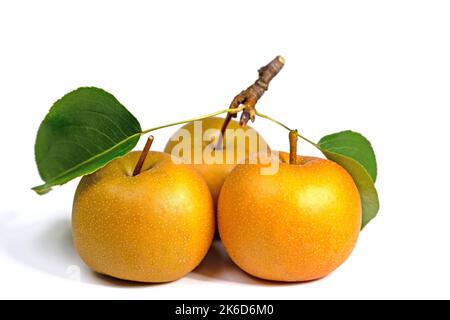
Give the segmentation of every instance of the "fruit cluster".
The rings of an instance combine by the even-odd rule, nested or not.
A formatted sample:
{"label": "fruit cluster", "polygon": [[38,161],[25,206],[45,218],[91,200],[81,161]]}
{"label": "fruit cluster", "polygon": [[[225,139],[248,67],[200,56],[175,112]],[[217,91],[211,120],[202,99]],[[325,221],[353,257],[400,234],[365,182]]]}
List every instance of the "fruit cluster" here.
{"label": "fruit cluster", "polygon": [[[258,116],[280,123],[257,112],[255,106],[271,80],[282,68],[284,60],[279,56],[259,71],[258,81],[234,98],[229,109],[195,119],[175,123],[185,123],[168,142],[163,152],[149,151],[153,138],[149,138],[143,152],[130,152],[142,135],[165,126],[142,131],[139,123],[111,94],[96,88],[79,88],[56,102],[40,126],[35,147],[37,166],[45,184],[34,188],[40,194],[48,192],[52,186],[64,183],[78,176],[83,176],[77,188],[73,204],[72,225],[74,244],[83,261],[94,271],[122,279],[144,282],[169,282],[183,277],[200,264],[214,240],[221,241],[232,260],[244,271],[259,278],[278,281],[306,281],[320,278],[330,273],[345,261],[355,246],[360,230],[378,212],[378,200],[374,186],[376,175],[376,162],[370,143],[359,134],[349,131],[326,136],[317,145],[289,128],[290,151],[284,152],[273,151],[259,133],[246,123]],[[297,137],[305,139],[321,150],[328,159],[297,155]],[[277,169],[269,174],[263,174],[269,163]],[[256,139],[256,147],[245,141],[250,136]],[[179,136],[187,139],[181,153]],[[204,132],[212,132],[210,141],[204,141]],[[231,118],[242,112],[239,123]],[[214,116],[221,113],[227,113],[225,120]]]}

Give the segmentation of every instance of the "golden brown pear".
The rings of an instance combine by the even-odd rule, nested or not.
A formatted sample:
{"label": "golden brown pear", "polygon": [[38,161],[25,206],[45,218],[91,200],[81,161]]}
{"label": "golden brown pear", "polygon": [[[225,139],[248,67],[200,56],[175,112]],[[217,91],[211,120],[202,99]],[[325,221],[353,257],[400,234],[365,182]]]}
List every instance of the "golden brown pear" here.
{"label": "golden brown pear", "polygon": [[351,176],[340,166],[332,161],[309,157],[297,157],[297,164],[289,164],[289,155],[283,152],[280,156],[279,170],[274,175],[261,175],[261,164],[238,164],[228,176],[222,188],[218,204],[218,223],[220,236],[225,247],[232,260],[242,269],[252,275],[264,279],[282,281],[306,281],[324,277],[343,263],[351,253],[356,243],[361,225],[361,205],[359,193]]}
{"label": "golden brown pear", "polygon": [[[174,155],[180,157],[187,163],[192,164],[197,171],[202,175],[209,187],[215,203],[216,203],[223,183],[226,177],[236,164],[248,157],[249,154],[261,152],[265,153],[270,150],[266,142],[258,133],[258,132],[249,126],[245,128],[240,127],[239,122],[232,120],[227,127],[233,135],[231,139],[228,138],[226,133],[220,147],[212,150],[206,148],[212,148],[217,145],[217,141],[224,119],[217,117],[213,117],[200,121],[202,130],[199,134],[194,134],[195,128],[193,122],[186,124],[177,131],[168,142],[165,147],[164,152],[171,154],[179,142],[183,142],[184,136],[181,132],[183,130],[191,136],[190,140],[188,144],[190,151],[189,153],[183,152],[177,153]],[[211,155],[217,159],[220,159],[219,163],[211,163],[203,154]],[[203,134],[207,132],[209,130],[207,139],[204,139]],[[231,151],[232,157],[227,157],[227,151]],[[195,153],[200,151],[199,155],[196,160]],[[251,144],[250,141],[255,142]]]}
{"label": "golden brown pear", "polygon": [[202,261],[210,246],[213,238],[215,221],[213,203],[207,185],[198,173],[187,165],[175,165],[168,154],[157,152],[149,152],[140,174],[131,176],[141,152],[132,152],[125,156],[114,160],[103,168],[90,175],[83,177],[77,189],[73,205],[72,227],[75,246],[81,257],[88,266],[97,272],[122,279],[144,282],[165,282],[179,279],[191,271]]}

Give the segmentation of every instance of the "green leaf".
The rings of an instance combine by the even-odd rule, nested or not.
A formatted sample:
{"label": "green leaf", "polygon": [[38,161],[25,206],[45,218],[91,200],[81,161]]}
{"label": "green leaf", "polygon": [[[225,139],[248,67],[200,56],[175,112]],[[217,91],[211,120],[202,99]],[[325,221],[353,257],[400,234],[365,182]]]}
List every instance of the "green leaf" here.
{"label": "green leaf", "polygon": [[332,152],[346,156],[353,159],[358,162],[363,166],[364,166],[374,182],[376,181],[377,171],[377,166],[375,154],[369,141],[362,135],[356,132],[350,131],[344,131],[326,136],[319,141],[320,148]]}
{"label": "green leaf", "polygon": [[124,155],[133,149],[140,137],[141,127],[137,119],[111,94],[101,89],[93,87],[83,87],[69,93],[53,104],[49,112],[39,127],[35,145],[35,157],[39,173],[45,184],[32,188],[39,194],[44,194],[51,190],[52,186],[63,184],[77,177],[92,173],[116,158]]}
{"label": "green leaf", "polygon": [[[376,176],[376,162],[373,150],[368,140],[358,133],[347,131],[342,132],[326,136],[320,140],[317,146],[327,158],[339,164],[349,172],[353,179],[360,193],[362,208],[362,229],[376,216],[379,210],[379,201],[377,191],[374,184]],[[372,174],[368,173],[370,169]]]}

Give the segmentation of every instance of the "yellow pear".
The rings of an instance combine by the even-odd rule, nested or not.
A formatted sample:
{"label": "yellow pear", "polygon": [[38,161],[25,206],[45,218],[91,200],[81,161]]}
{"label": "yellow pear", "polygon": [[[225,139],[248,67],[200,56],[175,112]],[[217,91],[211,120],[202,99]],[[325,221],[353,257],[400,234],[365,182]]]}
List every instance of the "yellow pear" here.
{"label": "yellow pear", "polygon": [[[265,140],[260,136],[258,132],[249,126],[242,128],[237,121],[231,120],[227,127],[227,131],[223,138],[222,143],[219,140],[220,132],[224,119],[217,117],[212,117],[200,121],[188,123],[175,132],[166,145],[164,151],[182,159],[186,163],[191,164],[203,177],[208,185],[215,204],[217,202],[221,188],[227,176],[235,166],[236,164],[245,159],[251,154],[256,153],[265,153],[271,151]],[[181,144],[185,148],[179,148]]]}
{"label": "yellow pear", "polygon": [[179,279],[195,268],[205,256],[213,239],[215,223],[214,207],[208,187],[200,175],[189,166],[174,164],[168,154],[157,152],[150,152],[146,158],[141,171],[138,175],[133,176],[133,170],[141,152],[133,152],[114,160],[98,171],[82,178],[75,195],[73,206],[72,224],[74,244],[83,261],[96,272],[122,279],[144,282],[165,282]]}
{"label": "yellow pear", "polygon": [[361,226],[362,212],[359,192],[351,176],[344,168],[332,161],[318,158],[298,156],[294,164],[290,164],[288,153],[279,153],[279,169],[273,174],[261,174],[262,164],[238,164],[227,178],[222,188],[218,205],[218,224],[221,239],[231,259],[242,269],[252,275],[263,279],[289,282],[314,280],[325,276],[342,264],[351,253],[357,241]]}

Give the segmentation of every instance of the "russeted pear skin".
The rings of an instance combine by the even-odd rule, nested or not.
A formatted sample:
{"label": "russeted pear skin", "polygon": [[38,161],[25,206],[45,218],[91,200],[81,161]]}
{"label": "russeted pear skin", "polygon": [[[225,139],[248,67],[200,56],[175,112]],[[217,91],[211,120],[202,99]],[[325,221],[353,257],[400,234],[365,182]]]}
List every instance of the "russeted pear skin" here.
{"label": "russeted pear skin", "polygon": [[[174,155],[181,157],[185,162],[190,164],[200,173],[207,183],[209,187],[215,204],[216,203],[223,183],[228,175],[236,164],[248,157],[252,153],[265,152],[270,150],[267,143],[257,131],[249,126],[242,128],[237,121],[231,120],[227,126],[235,135],[232,139],[228,139],[226,134],[223,141],[223,147],[218,149],[221,153],[219,158],[223,163],[208,163],[202,156],[197,164],[194,157],[196,146],[201,146],[202,150],[196,150],[202,152],[212,142],[204,140],[203,133],[209,130],[215,130],[219,133],[225,119],[218,117],[212,117],[201,121],[202,132],[198,135],[194,135],[194,123],[190,122],[182,127],[174,133],[165,146],[164,152],[171,154],[175,147],[180,141],[177,140],[182,130],[187,130],[191,136],[190,145],[190,154]],[[233,148],[233,156],[231,163],[227,161],[226,154],[227,150]],[[251,148],[249,142],[251,138],[252,137],[256,143]],[[245,140],[245,145],[241,143]]]}
{"label": "russeted pear skin", "polygon": [[176,164],[171,161],[171,156],[160,152],[149,152],[140,174],[133,177],[132,173],[141,152],[131,152],[125,156],[114,160],[100,170],[81,179],[74,198],[72,220],[73,239],[76,248],[83,261],[94,271],[121,279],[143,282],[167,282],[181,278],[194,269],[203,259],[212,243],[215,225],[215,218],[213,202],[207,185],[199,174],[189,166]]}
{"label": "russeted pear skin", "polygon": [[351,175],[338,164],[328,160],[309,157],[297,157],[297,164],[289,164],[289,154],[280,153],[279,171],[272,175],[261,175],[261,164],[240,164],[235,167],[226,179],[221,191],[218,204],[218,224],[220,236],[226,250],[233,261],[242,269],[255,277],[270,280],[290,282],[314,280],[325,276],[341,265],[351,253],[358,239],[362,219],[360,195]]}

